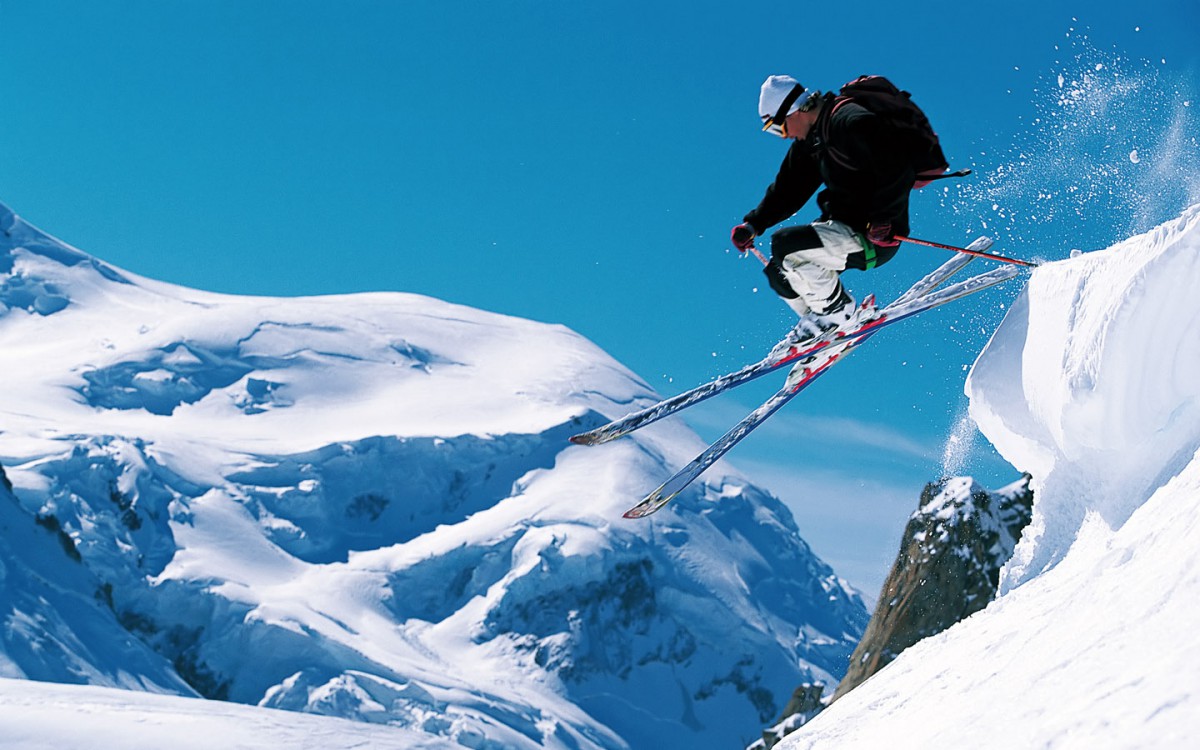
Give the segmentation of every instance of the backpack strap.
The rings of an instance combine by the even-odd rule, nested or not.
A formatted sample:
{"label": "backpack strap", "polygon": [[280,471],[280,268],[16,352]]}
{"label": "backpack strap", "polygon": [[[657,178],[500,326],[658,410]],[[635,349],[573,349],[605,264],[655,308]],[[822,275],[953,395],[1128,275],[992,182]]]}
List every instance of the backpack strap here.
{"label": "backpack strap", "polygon": [[831,123],[835,113],[845,105],[853,101],[850,96],[839,95],[833,99],[829,111],[822,124],[821,137],[824,151],[836,162],[844,168],[853,171],[857,171],[860,169],[851,163],[847,156],[829,145],[829,138]]}

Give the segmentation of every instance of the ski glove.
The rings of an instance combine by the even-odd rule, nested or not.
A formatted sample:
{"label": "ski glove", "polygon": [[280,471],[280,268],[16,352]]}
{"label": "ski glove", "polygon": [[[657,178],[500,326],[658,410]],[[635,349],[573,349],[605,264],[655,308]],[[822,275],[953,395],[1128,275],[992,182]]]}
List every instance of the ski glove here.
{"label": "ski glove", "polygon": [[752,226],[747,223],[743,223],[733,228],[731,232],[731,240],[733,245],[741,252],[746,252],[753,246],[757,233]]}
{"label": "ski glove", "polygon": [[878,247],[891,248],[898,247],[900,243],[894,236],[891,224],[889,223],[874,225],[868,225],[867,234],[867,238],[870,243]]}

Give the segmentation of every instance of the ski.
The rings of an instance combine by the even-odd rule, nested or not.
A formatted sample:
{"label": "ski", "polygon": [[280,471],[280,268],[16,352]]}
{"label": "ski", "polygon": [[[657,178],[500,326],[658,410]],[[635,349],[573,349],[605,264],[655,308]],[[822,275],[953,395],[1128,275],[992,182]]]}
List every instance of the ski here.
{"label": "ski", "polygon": [[[793,346],[788,339],[784,339],[762,360],[664,400],[597,428],[571,437],[571,442],[583,445],[598,445],[615,439],[739,385],[758,378],[789,364],[793,364],[813,354],[823,346],[820,339],[808,342],[802,347]],[[864,324],[864,329],[905,306],[924,297],[972,260],[970,255],[956,255],[919,281],[881,312],[880,316]],[[983,252],[992,244],[988,238],[982,236],[969,246]],[[832,337],[829,341],[840,341],[862,335],[866,330],[843,333],[841,337]],[[946,299],[936,304],[942,304],[952,300]]]}
{"label": "ski", "polygon": [[818,365],[802,369],[803,365],[797,365],[796,370],[801,375],[794,380],[790,377],[784,387],[779,390],[687,465],[639,503],[625,512],[622,516],[629,519],[643,518],[656,512],[672,500],[710,466],[825,372],[836,362],[845,356],[868,336],[845,343],[836,352],[823,352]]}
{"label": "ski", "polygon": [[[667,504],[710,466],[798,394],[882,327],[875,326],[858,336],[839,339],[821,349],[809,359],[795,366],[783,388],[778,391],[641,502],[626,512],[623,517],[634,519],[648,516]],[[1008,265],[971,278],[925,298],[929,300],[949,292],[954,292],[943,301],[950,301],[987,288],[1015,276],[1020,272]],[[931,307],[918,307],[916,299],[901,306],[903,312],[894,312],[893,322],[912,316]]]}
{"label": "ski", "polygon": [[625,518],[635,519],[650,515],[668,503],[709,467],[836,363],[847,356],[877,331],[873,330],[868,334],[836,345],[830,350],[824,350],[793,366],[783,387],[699,455],[641,502],[623,514]]}

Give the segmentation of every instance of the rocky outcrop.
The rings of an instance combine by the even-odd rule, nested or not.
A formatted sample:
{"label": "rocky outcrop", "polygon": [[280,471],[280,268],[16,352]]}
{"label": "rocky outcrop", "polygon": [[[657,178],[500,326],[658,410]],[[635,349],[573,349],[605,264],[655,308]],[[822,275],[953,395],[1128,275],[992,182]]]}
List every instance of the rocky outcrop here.
{"label": "rocky outcrop", "polygon": [[833,696],[822,699],[823,684],[805,684],[796,689],[778,724],[763,731],[763,736],[747,750],[769,750],[787,734],[804,725],[826,707],[895,659],[901,652],[923,638],[940,632],[984,607],[995,597],[1001,568],[1010,559],[1022,531],[1030,521],[1033,499],[1028,476],[998,491],[987,492],[967,476],[928,484],[921,495],[920,505],[907,524],[897,558],[881,590],[879,602],[864,635],[851,657],[850,667]]}
{"label": "rocky outcrop", "polygon": [[906,526],[900,552],[882,588],[879,601],[866,632],[852,656],[850,666],[833,697],[835,701],[897,657],[904,650],[923,638],[940,632],[986,606],[995,597],[1001,568],[1009,560],[1023,529],[1029,522],[1033,505],[1028,475],[1014,484],[994,492],[983,490],[971,478],[955,478],[927,485],[921,496],[921,506]]}
{"label": "rocky outcrop", "polygon": [[746,750],[771,750],[788,734],[801,727],[822,711],[826,704],[822,699],[825,685],[821,683],[804,683],[795,689],[782,715],[782,720],[777,724],[764,730],[761,739],[749,746]]}

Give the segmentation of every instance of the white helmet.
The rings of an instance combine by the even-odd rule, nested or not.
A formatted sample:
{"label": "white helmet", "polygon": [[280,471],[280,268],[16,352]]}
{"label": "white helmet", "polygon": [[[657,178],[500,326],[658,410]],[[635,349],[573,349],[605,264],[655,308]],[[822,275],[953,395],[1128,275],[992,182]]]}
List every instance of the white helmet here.
{"label": "white helmet", "polygon": [[762,129],[779,135],[783,135],[783,122],[790,115],[798,110],[807,109],[814,97],[821,95],[819,91],[809,91],[793,77],[785,75],[772,75],[767,78],[761,87],[759,103],[759,113],[764,124]]}

